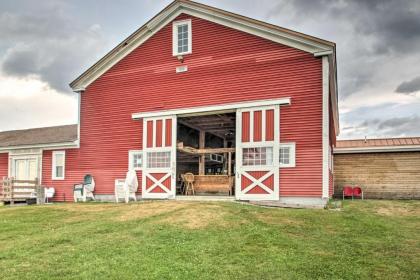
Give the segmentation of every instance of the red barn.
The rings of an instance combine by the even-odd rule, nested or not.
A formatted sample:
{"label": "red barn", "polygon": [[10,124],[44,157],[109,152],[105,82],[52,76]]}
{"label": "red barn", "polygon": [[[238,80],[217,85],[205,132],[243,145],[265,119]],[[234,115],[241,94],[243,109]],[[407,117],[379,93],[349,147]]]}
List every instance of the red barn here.
{"label": "red barn", "polygon": [[[0,176],[40,176],[43,185],[56,187],[56,200],[71,200],[73,184],[80,182],[85,174],[92,174],[96,181],[95,198],[100,199],[113,199],[115,179],[124,178],[128,169],[136,169],[140,185],[139,194],[144,198],[176,198],[182,194],[181,179],[185,173],[193,173],[196,192],[206,194],[220,194],[225,192],[239,200],[275,200],[299,203],[325,203],[333,193],[332,150],[339,130],[338,121],[335,43],[190,1],[178,0],[173,2],[101,59],[69,85],[79,96],[79,126],[54,128],[69,136],[57,140],[52,131],[39,132],[42,136],[34,136],[26,143],[3,141],[0,133]],[[53,139],[41,141],[36,139],[49,136]],[[6,132],[13,138],[20,132]],[[76,139],[72,138],[71,133],[76,133]]]}

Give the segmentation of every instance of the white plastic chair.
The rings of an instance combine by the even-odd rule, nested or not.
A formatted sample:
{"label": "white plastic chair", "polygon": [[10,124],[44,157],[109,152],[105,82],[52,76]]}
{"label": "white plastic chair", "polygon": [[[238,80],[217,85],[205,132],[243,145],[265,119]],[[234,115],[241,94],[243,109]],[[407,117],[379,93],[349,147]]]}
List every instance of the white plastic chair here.
{"label": "white plastic chair", "polygon": [[116,203],[118,203],[120,199],[124,199],[124,200],[127,204],[129,200],[129,194],[128,190],[125,185],[125,179],[116,179],[115,182],[115,188],[114,190]]}
{"label": "white plastic chair", "polygon": [[134,201],[137,201],[136,196],[136,195],[138,188],[138,183],[137,174],[135,170],[129,170],[126,175],[125,184],[124,182],[125,187],[128,191],[128,196],[129,198],[133,198]]}
{"label": "white plastic chair", "polygon": [[125,180],[121,179],[116,179],[115,182],[115,199],[117,204],[122,197],[127,204],[129,201],[131,197],[134,201],[137,201],[136,197],[136,193],[138,189],[138,185],[137,174],[135,170],[131,170],[127,172]]}
{"label": "white plastic chair", "polygon": [[92,198],[90,199],[95,200],[93,192],[95,188],[95,181],[92,175],[86,175],[84,179],[84,183],[74,185],[73,193],[74,197],[74,202],[78,202],[80,200],[84,202],[86,202],[87,198]]}
{"label": "white plastic chair", "polygon": [[55,194],[55,188],[53,187],[48,187],[46,188],[45,189],[45,203],[49,203],[49,199],[53,198]]}
{"label": "white plastic chair", "polygon": [[87,198],[92,198],[90,199],[95,200],[94,194],[93,193],[95,189],[95,181],[93,177],[91,179],[91,183],[89,184],[84,184],[85,192],[84,191],[85,197],[84,201],[86,201]]}

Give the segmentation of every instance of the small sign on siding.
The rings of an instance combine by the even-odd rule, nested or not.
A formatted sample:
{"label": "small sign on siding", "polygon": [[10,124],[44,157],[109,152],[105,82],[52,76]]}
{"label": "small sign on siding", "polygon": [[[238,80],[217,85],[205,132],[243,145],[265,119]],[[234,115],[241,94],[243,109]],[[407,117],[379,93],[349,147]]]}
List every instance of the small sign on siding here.
{"label": "small sign on siding", "polygon": [[176,73],[180,73],[189,71],[188,70],[188,66],[186,65],[182,65],[184,66],[180,66],[176,67]]}

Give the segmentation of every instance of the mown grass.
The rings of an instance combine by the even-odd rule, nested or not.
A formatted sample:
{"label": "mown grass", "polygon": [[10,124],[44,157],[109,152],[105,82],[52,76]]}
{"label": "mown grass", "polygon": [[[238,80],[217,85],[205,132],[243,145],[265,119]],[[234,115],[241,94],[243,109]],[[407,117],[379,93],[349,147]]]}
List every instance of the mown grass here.
{"label": "mown grass", "polygon": [[345,202],[343,211],[264,208],[236,203],[160,201],[131,204],[90,203],[86,204],[58,204],[45,206],[9,207],[0,207],[0,279],[7,279],[326,279],[420,279],[420,201],[366,201]]}

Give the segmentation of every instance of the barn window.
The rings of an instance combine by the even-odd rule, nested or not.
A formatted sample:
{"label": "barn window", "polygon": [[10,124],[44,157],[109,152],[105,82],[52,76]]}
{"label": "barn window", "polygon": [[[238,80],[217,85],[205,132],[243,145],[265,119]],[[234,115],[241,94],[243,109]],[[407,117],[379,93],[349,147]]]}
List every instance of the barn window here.
{"label": "barn window", "polygon": [[130,150],[129,153],[129,169],[137,170],[141,170],[142,169],[143,161],[143,155],[142,151],[138,150]]}
{"label": "barn window", "polygon": [[243,165],[246,166],[255,166],[268,165],[272,165],[273,163],[273,149],[270,147],[257,147],[253,148],[243,148]]}
{"label": "barn window", "polygon": [[173,55],[175,56],[189,54],[192,52],[192,35],[191,20],[184,20],[182,21],[178,21],[173,23]]}
{"label": "barn window", "polygon": [[171,152],[148,152],[147,155],[147,167],[150,168],[170,168]]}
{"label": "barn window", "polygon": [[280,167],[295,167],[295,143],[282,143],[281,145],[280,143],[279,157]]}
{"label": "barn window", "polygon": [[64,180],[65,176],[65,151],[54,151],[52,155],[52,179],[55,180]]}

